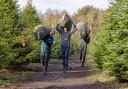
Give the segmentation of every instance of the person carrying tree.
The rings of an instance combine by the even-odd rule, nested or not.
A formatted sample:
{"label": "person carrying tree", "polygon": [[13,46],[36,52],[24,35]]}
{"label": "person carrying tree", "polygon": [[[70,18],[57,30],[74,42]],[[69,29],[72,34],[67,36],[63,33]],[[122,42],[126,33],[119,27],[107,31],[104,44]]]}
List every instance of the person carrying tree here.
{"label": "person carrying tree", "polygon": [[78,28],[79,38],[79,45],[80,53],[78,54],[80,54],[79,58],[80,56],[81,67],[84,67],[85,59],[86,58],[87,46],[89,44],[90,40],[90,35],[89,37],[90,31],[84,22],[79,22],[76,26],[77,30]]}
{"label": "person carrying tree", "polygon": [[73,22],[69,16],[70,15],[64,14],[63,19],[64,22],[60,24],[57,24],[56,29],[60,34],[61,36],[61,50],[63,62],[63,69],[64,71],[70,69],[72,68],[70,67],[69,66],[69,55],[70,45],[71,35],[76,31],[76,27],[73,23]]}
{"label": "person carrying tree", "polygon": [[41,45],[41,49],[40,60],[43,66],[43,70],[44,74],[47,74],[48,66],[48,64],[51,52],[51,45],[52,47],[54,40],[54,36],[53,38],[54,32],[53,31],[49,31],[51,32],[46,36],[43,38]]}

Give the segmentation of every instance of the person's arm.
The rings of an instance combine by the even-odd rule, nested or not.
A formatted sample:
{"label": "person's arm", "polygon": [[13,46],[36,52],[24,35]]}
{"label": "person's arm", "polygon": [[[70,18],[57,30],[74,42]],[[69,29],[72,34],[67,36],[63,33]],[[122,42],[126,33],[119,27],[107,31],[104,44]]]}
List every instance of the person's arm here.
{"label": "person's arm", "polygon": [[70,34],[72,34],[77,30],[76,25],[72,25],[72,30],[71,28]]}
{"label": "person's arm", "polygon": [[56,29],[61,35],[62,31],[59,25],[60,24],[57,24]]}

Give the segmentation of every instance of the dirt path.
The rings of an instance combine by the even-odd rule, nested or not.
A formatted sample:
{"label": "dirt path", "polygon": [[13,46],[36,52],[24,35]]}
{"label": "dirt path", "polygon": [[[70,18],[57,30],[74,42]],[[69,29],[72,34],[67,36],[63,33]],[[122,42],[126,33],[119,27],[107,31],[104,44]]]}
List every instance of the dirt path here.
{"label": "dirt path", "polygon": [[49,73],[46,75],[44,75],[40,72],[34,72],[34,74],[29,80],[25,82],[21,85],[17,85],[14,89],[118,89],[114,87],[112,87],[109,85],[105,83],[98,82],[94,79],[92,79],[89,77],[93,75],[95,71],[94,70],[90,70],[89,66],[87,64],[86,66],[82,68],[80,67],[80,63],[78,59],[78,56],[75,56],[71,58],[72,60],[70,62],[71,67],[72,65],[72,69],[66,72],[67,73],[62,72],[62,65],[59,63],[51,63],[49,67]]}

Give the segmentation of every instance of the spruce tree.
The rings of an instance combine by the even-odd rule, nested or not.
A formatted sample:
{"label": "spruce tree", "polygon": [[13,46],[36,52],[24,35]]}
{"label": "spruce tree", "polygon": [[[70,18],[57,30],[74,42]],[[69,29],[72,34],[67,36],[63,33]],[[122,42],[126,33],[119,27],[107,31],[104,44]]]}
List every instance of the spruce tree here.
{"label": "spruce tree", "polygon": [[22,21],[24,24],[25,28],[30,29],[32,30],[34,27],[40,23],[40,21],[39,17],[35,8],[32,4],[32,0],[28,0],[27,4],[26,5],[23,9],[22,14]]}
{"label": "spruce tree", "polygon": [[15,0],[0,0],[0,50],[1,48],[0,53],[0,67],[2,67],[8,64],[9,63],[15,58],[16,54],[13,49],[14,45],[14,37],[15,39],[17,35],[18,37],[19,32],[18,28],[19,24],[19,21],[18,8],[16,3],[18,2]]}
{"label": "spruce tree", "polygon": [[[36,25],[40,24],[40,22],[41,22],[37,12],[35,8],[32,4],[32,0],[28,0],[27,4],[25,6],[22,11],[21,16],[21,21],[25,30],[26,31],[22,32],[28,34],[25,36],[29,39],[26,39],[27,44],[28,45],[24,47],[28,48],[27,52],[25,53],[27,53],[25,57],[25,59],[29,60],[33,60],[34,58],[34,60],[38,59],[39,61],[39,52],[40,54],[39,50],[39,46],[40,48],[39,42],[35,40],[34,36],[33,31]],[[23,37],[25,37],[24,34]]]}
{"label": "spruce tree", "polygon": [[120,78],[128,80],[128,4],[127,0],[116,0],[109,9],[108,8],[107,14],[104,18],[104,20],[99,29],[100,31],[98,32],[95,40],[92,44],[90,48],[92,49],[90,50],[93,58],[96,63],[97,63],[98,67],[104,70],[108,73],[112,75],[116,76]]}

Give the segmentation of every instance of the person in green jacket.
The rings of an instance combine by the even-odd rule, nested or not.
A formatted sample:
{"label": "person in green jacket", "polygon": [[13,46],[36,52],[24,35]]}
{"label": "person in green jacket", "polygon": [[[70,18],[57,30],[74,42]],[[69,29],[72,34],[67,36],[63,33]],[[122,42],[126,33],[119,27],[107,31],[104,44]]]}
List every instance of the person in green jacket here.
{"label": "person in green jacket", "polygon": [[45,37],[44,38],[42,41],[41,45],[41,49],[40,60],[44,68],[43,72],[45,73],[43,74],[46,74],[48,69],[48,64],[51,52],[51,45],[52,47],[54,40],[54,36],[53,38],[54,32],[52,31]]}

